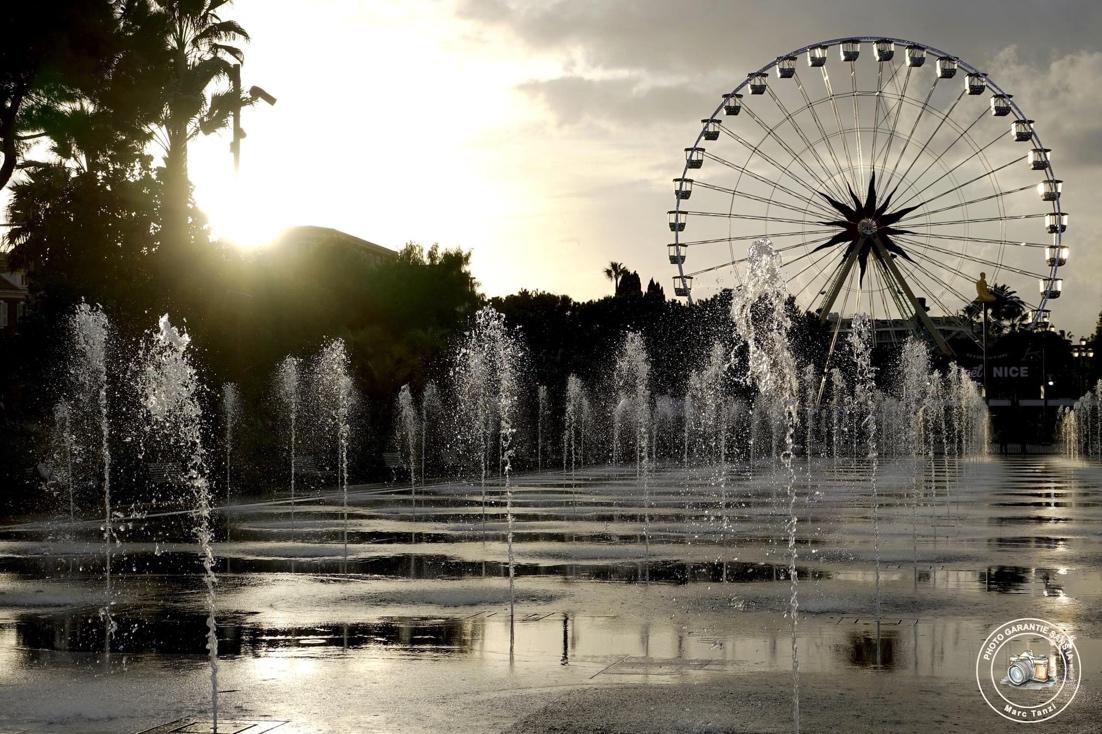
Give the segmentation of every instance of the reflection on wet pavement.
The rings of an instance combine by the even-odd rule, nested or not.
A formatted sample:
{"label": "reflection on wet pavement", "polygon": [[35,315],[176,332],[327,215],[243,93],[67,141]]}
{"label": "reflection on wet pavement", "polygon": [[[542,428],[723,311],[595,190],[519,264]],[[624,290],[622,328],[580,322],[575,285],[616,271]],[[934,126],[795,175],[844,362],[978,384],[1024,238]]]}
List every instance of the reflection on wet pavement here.
{"label": "reflection on wet pavement", "polygon": [[[516,497],[517,618],[508,619],[503,506],[491,501],[484,516],[479,488],[458,483],[419,487],[415,505],[405,487],[352,492],[345,553],[341,510],[331,495],[305,498],[292,516],[287,503],[256,502],[223,510],[217,546],[219,655],[247,681],[246,661],[313,661],[318,664],[468,661],[488,671],[507,670],[510,625],[517,639],[515,665],[569,676],[570,685],[633,680],[695,680],[701,677],[787,670],[789,666],[781,510],[764,469],[733,468],[722,484],[714,474],[669,469],[658,473],[644,508],[630,474],[600,467],[572,477],[552,472],[519,478]],[[868,669],[888,676],[921,675],[969,680],[977,646],[991,625],[1026,614],[1056,620],[1076,630],[1087,664],[1097,667],[1101,595],[1099,470],[1054,457],[933,461],[914,493],[909,465],[888,463],[878,476],[884,614],[874,618],[872,508],[863,465],[817,465],[800,495],[801,667],[812,674]],[[119,544],[112,548],[111,661],[104,661],[104,555],[96,526],[42,523],[0,527],[0,686],[17,686],[23,671],[47,671],[77,680],[102,663],[124,677],[179,663],[200,668],[205,652],[200,567],[179,516],[148,514],[123,523]]]}

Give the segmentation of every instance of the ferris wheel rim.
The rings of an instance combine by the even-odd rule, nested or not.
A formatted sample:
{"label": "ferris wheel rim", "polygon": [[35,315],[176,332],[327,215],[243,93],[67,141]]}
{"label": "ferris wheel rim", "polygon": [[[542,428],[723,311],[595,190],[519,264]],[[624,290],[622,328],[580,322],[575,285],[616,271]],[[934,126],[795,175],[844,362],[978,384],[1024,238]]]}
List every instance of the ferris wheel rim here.
{"label": "ferris wheel rim", "polygon": [[[1033,122],[1009,93],[988,75],[965,59],[932,45],[908,39],[887,35],[849,35],[810,43],[779,55],[769,62],[749,73],[729,92],[722,95],[720,102],[706,119],[717,119],[724,106],[723,100],[748,88],[752,78],[764,74],[777,67],[779,62],[790,57],[797,57],[813,49],[834,47],[847,42],[866,43],[888,42],[905,46],[918,48],[941,59],[951,59],[968,74],[977,74],[982,76],[987,89],[995,96],[1001,96],[1012,112],[1015,120]],[[684,283],[685,273],[680,231],[675,229],[671,245],[677,257],[676,266],[679,280]],[[1035,326],[1043,321],[1046,306],[1050,298],[1047,290],[1042,290],[1041,297],[1028,321],[1029,326]],[[1047,180],[1057,181],[1051,158],[1045,155],[1045,166],[1033,170],[1047,174]],[[1035,126],[1030,124],[1030,138],[1038,149],[1048,152]],[[1052,246],[1058,250],[1062,247],[1063,231],[1059,227],[1052,233],[1053,241]],[[1049,202],[1053,215],[1065,214],[1058,198]],[[1049,269],[1047,277],[1050,281],[1056,281],[1060,266],[1057,260]],[[702,127],[690,148],[700,150],[705,131]],[[681,179],[687,179],[690,169],[688,159],[682,166]],[[681,213],[683,200],[675,195],[674,212]],[[691,306],[694,300],[690,289],[685,297]],[[883,64],[884,60],[877,60],[877,64]]]}

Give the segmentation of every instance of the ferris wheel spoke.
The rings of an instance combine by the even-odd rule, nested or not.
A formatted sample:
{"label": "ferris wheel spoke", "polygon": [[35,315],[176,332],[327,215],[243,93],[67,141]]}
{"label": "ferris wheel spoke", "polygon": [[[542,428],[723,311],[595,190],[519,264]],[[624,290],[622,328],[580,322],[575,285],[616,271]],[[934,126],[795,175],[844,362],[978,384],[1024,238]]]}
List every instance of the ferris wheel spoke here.
{"label": "ferris wheel spoke", "polygon": [[898,95],[895,112],[892,118],[892,124],[890,132],[887,137],[887,141],[883,147],[883,162],[881,168],[882,172],[886,168],[890,155],[892,144],[896,136],[898,123],[902,112],[903,103],[906,98],[906,92],[909,85],[911,67],[907,65],[902,86],[902,89],[896,88]]}
{"label": "ferris wheel spoke", "polygon": [[845,129],[842,123],[835,93],[833,91],[826,66],[821,66],[821,74],[831,105],[837,128],[841,139],[844,152],[847,162],[847,167],[845,173],[851,187],[855,187],[855,191],[860,189],[860,184],[856,179],[854,174],[855,170],[849,148],[847,137],[845,133]]}
{"label": "ferris wheel spoke", "polygon": [[[818,253],[815,248],[794,258],[793,259],[783,263],[782,267],[790,267]],[[816,244],[825,243],[828,239],[823,239],[814,243],[802,243],[805,244]],[[827,253],[834,251],[831,249],[820,251],[821,252]],[[822,262],[822,258],[816,258],[815,262]]]}
{"label": "ferris wheel spoke", "polygon": [[889,174],[885,181],[885,190],[888,190],[895,179],[895,175],[909,145],[912,138],[913,138],[922,119],[923,113],[930,108],[929,104],[936,89],[939,78],[936,74],[924,100],[920,105],[914,121],[908,134],[904,139],[903,147],[901,148]]}
{"label": "ferris wheel spoke", "polygon": [[731,211],[732,212],[716,212],[696,210],[682,210],[682,213],[687,216],[695,216],[721,218],[756,221],[773,222],[792,224],[804,224],[813,223],[806,220],[763,215],[749,214]]}
{"label": "ferris wheel spoke", "polygon": [[914,261],[905,261],[899,265],[901,272],[914,282],[923,287],[923,297],[927,298],[942,310],[946,316],[955,316],[954,312],[940,299],[941,292],[952,293],[956,290]]}
{"label": "ferris wheel spoke", "polygon": [[[987,116],[988,112],[985,110],[965,128],[936,156],[932,159],[921,173],[914,177],[908,187],[901,192],[900,195],[906,194],[919,181],[962,139],[966,138],[969,131],[977,124]],[[953,168],[950,172],[957,169]]]}
{"label": "ferris wheel spoke", "polygon": [[[772,180],[745,167],[709,152],[705,151],[704,157],[734,170],[767,186],[773,187],[787,194],[801,204],[808,201],[814,201],[816,210],[825,216],[834,217],[834,213],[816,201],[819,193],[803,181],[789,172],[788,176],[805,188],[813,197],[800,194]],[[728,136],[749,147],[752,155],[756,153],[756,149],[735,133],[727,131]],[[787,169],[767,156],[758,153],[759,156],[776,167],[782,173],[787,173]]]}
{"label": "ferris wheel spoke", "polygon": [[[687,241],[680,241],[677,245],[684,247],[750,241],[760,239],[763,235],[759,234],[733,236]],[[771,240],[793,237],[805,236],[815,234],[832,234],[837,230],[831,229],[823,229],[819,230],[803,230],[768,234]]]}
{"label": "ferris wheel spoke", "polygon": [[[995,174],[1011,166],[1026,160],[1027,156],[1024,155],[996,168],[988,170],[973,178],[928,199],[917,205],[915,211],[920,211],[922,207],[938,199],[962,189],[971,184]],[[942,209],[927,212],[923,213],[927,215],[953,208],[958,208],[963,205],[980,202],[1018,192],[1035,188],[1034,183],[1020,188],[1002,192]]]}
{"label": "ferris wheel spoke", "polygon": [[929,222],[917,222],[909,223],[907,226],[912,228],[946,226],[953,225],[995,222],[1011,220],[1019,220],[1043,218],[1046,214],[1042,212],[1037,213],[1018,215],[1008,215],[1000,217],[988,217],[972,218],[956,220],[948,220]]}
{"label": "ferris wheel spoke", "polygon": [[[784,118],[789,124],[816,161],[824,174],[822,181],[832,192],[844,197],[844,192],[839,188],[835,179],[830,173],[829,169],[820,156],[817,150],[799,124],[797,115],[789,111],[772,87],[768,87],[767,91],[784,116]],[[798,160],[794,153],[794,160]]]}
{"label": "ferris wheel spoke", "polygon": [[798,213],[803,214],[807,213],[807,204],[801,207],[770,199],[766,197],[739,190],[708,183],[697,179],[694,182],[694,187],[707,189],[733,196],[743,198],[765,204],[769,206],[774,206]]}
{"label": "ferris wheel spoke", "polygon": [[[752,258],[748,255],[743,257],[730,260],[687,273],[685,275],[696,276],[747,262]],[[820,239],[813,239],[774,249],[774,253],[781,253],[817,244],[826,240]],[[756,235],[753,239],[760,239],[760,235]]]}
{"label": "ferris wheel spoke", "polygon": [[[745,113],[762,129],[766,136],[771,138],[782,148],[786,151],[793,161],[799,164],[810,177],[818,182],[821,191],[825,191],[829,188],[827,182],[811,169],[811,167],[777,134],[775,129],[768,126],[764,122],[754,111],[747,106],[744,106]],[[793,178],[799,180],[798,178],[789,174]],[[788,172],[787,166],[784,171]],[[760,149],[758,154],[761,155]]]}
{"label": "ferris wheel spoke", "polygon": [[[826,262],[812,277],[808,279],[800,289],[792,294],[793,298],[799,299],[803,294],[812,284],[819,283],[821,288],[822,284],[832,281],[832,277],[828,277],[825,281],[820,281],[820,277],[830,268],[831,264],[829,256],[832,255],[837,256],[837,254],[828,249],[825,257],[816,258],[802,269],[791,277],[789,281],[795,281],[812,268]],[[837,263],[837,265],[831,272],[832,276],[837,274],[841,268],[845,267],[845,258]],[[792,264],[796,263],[795,259]]]}
{"label": "ferris wheel spoke", "polygon": [[[864,162],[862,146],[859,107],[859,98],[856,74],[856,65],[854,61],[849,61],[852,91],[852,103],[855,126],[855,142],[857,150],[858,168],[858,183],[862,182],[866,180],[864,169]],[[859,184],[856,190],[860,190],[862,188]]]}
{"label": "ferris wheel spoke", "polygon": [[[817,112],[815,104],[813,104],[797,73],[795,73],[793,79],[804,100],[806,108],[810,110],[811,115],[821,138],[825,145],[838,174],[845,178],[845,172],[838,158],[833,145]],[[836,190],[843,195],[841,182],[837,182]]]}
{"label": "ferris wheel spoke", "polygon": [[[930,144],[947,121],[965,94],[963,89],[944,115],[940,116],[940,120],[931,133],[916,153],[911,162],[901,175],[893,190],[893,196],[899,185],[906,181],[908,175],[918,161],[929,148]],[[927,105],[924,102],[924,109]]]}
{"label": "ferris wheel spoke", "polygon": [[994,267],[1025,276],[1042,279],[1048,277],[1047,274],[1037,273],[1008,264],[985,258],[963,251],[954,251],[936,246],[929,243],[924,243],[916,239],[905,237],[898,237],[901,241],[926,250],[932,250],[938,253],[961,258],[975,263]]}
{"label": "ferris wheel spoke", "polygon": [[[903,201],[898,203],[899,208],[905,206],[911,201],[920,196],[934,186],[950,177],[952,173],[962,167],[974,158],[981,155],[988,149],[1005,136],[1002,132],[988,143],[974,151],[973,153],[962,160],[955,166],[946,171],[945,175],[938,177]],[[908,188],[911,189],[920,178],[916,178]],[[985,175],[992,175],[992,172],[989,168]]]}
{"label": "ferris wheel spoke", "polygon": [[930,238],[997,246],[1017,246],[1035,248],[1043,248],[1051,246],[1051,243],[1028,242],[1000,239],[979,237],[971,235],[952,235],[929,232],[930,233],[922,233],[921,237]]}
{"label": "ferris wheel spoke", "polygon": [[882,95],[884,85],[883,80],[883,73],[884,61],[878,61],[877,68],[877,86],[874,97],[873,126],[870,147],[870,171],[874,176],[876,172],[876,157],[877,141],[880,124],[882,121],[880,114],[883,100]]}
{"label": "ferris wheel spoke", "polygon": [[[916,260],[911,260],[904,263],[906,266],[907,264],[924,273],[935,282],[942,286],[947,292],[952,294],[963,303],[969,303],[972,299],[966,297],[953,286],[937,275],[929,270]],[[938,263],[924,255],[923,259],[936,265]]]}
{"label": "ferris wheel spoke", "polygon": [[[912,252],[912,254],[940,271],[949,273],[960,278],[966,282],[970,283],[974,281],[975,276],[964,272],[959,269],[933,257],[923,252]],[[953,288],[954,295],[962,299],[962,302],[967,303],[972,300]],[[913,260],[911,262],[918,262]]]}

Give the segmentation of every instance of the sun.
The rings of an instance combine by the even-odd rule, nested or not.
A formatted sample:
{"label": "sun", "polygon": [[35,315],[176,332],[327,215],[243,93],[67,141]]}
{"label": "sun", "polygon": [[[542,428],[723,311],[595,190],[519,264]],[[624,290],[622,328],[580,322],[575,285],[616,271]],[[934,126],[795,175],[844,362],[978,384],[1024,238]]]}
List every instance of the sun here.
{"label": "sun", "polygon": [[246,250],[256,249],[269,243],[291,224],[285,208],[281,206],[281,197],[262,182],[231,176],[215,179],[196,187],[195,196],[197,205],[207,216],[212,236]]}

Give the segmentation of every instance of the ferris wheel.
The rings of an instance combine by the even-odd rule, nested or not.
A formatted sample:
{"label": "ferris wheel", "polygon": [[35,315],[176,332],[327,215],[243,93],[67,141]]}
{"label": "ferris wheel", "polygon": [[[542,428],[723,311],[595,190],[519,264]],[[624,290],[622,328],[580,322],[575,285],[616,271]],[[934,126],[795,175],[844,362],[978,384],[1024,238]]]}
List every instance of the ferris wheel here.
{"label": "ferris wheel", "polygon": [[1035,328],[1049,328],[1047,303],[1063,292],[1058,270],[1069,258],[1063,241],[1069,215],[1060,208],[1061,184],[1033,123],[1008,93],[972,64],[932,47],[902,39],[867,36],[820,41],[783,55],[748,75],[720,101],[685,154],[683,173],[673,180],[675,207],[667,213],[674,240],[667,245],[670,264],[676,266],[675,294],[690,299],[736,285],[745,277],[749,246],[755,239],[768,236],[780,257],[789,292],[801,307],[838,326],[858,312],[869,313],[891,340],[902,327],[925,330],[940,350],[950,353],[945,334],[959,328],[961,310],[975,299],[980,275],[1004,297],[1012,290],[1028,309],[1024,321]]}

